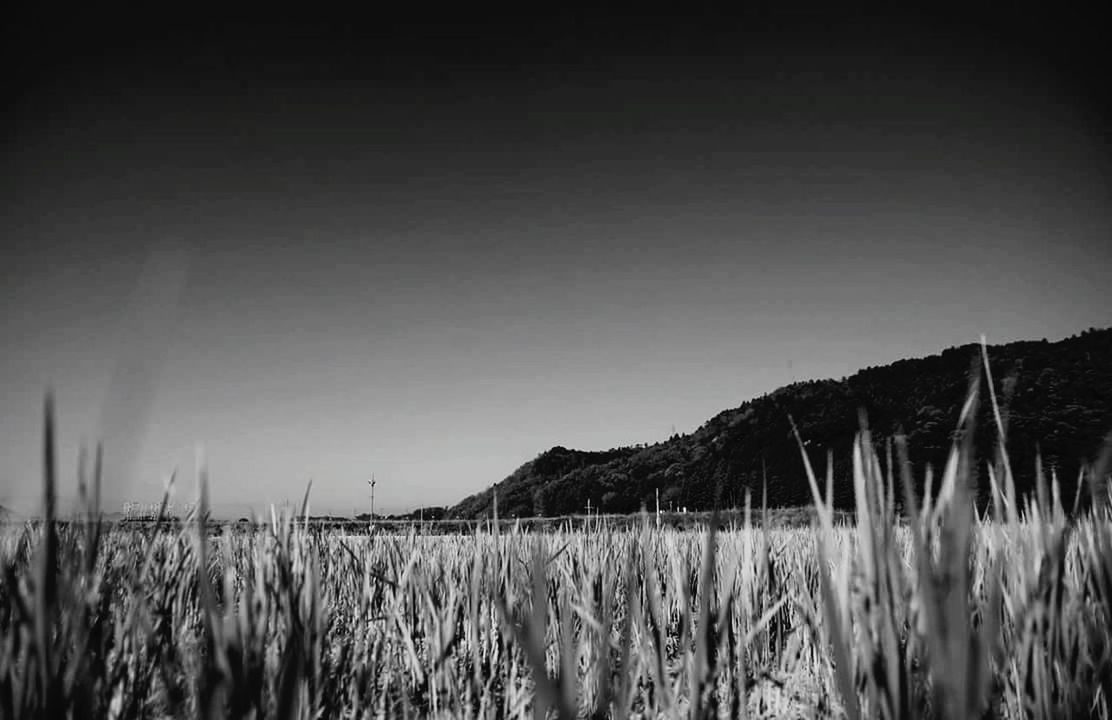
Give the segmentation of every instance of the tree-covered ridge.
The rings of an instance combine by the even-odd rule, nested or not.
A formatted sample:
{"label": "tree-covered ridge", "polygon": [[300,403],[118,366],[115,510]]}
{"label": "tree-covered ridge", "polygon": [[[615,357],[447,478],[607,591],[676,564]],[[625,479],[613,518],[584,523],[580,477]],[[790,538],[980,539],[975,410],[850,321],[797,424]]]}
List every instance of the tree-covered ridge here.
{"label": "tree-covered ridge", "polygon": [[[981,368],[980,346],[972,344],[945,350],[941,354],[868,368],[841,380],[818,380],[792,384],[718,414],[693,432],[650,445],[591,452],[554,446],[491,488],[467,498],[451,509],[448,516],[475,517],[490,514],[496,490],[500,516],[560,515],[582,512],[588,503],[604,512],[629,512],[655,507],[657,492],[662,506],[698,510],[743,505],[746,489],[759,504],[766,476],[769,506],[808,505],[811,497],[788,416],[794,419],[817,469],[824,472],[828,448],[834,453],[836,507],[852,507],[852,486],[849,480],[850,451],[862,408],[877,439],[905,431],[919,478],[926,463],[941,471],[968,388],[971,367]],[[1059,342],[1025,341],[988,347],[995,388],[1007,422],[1008,450],[1020,494],[1033,488],[1036,451],[1041,451],[1045,466],[1057,470],[1067,506],[1072,502],[1081,462],[1093,458],[1112,425],[1112,329],[1087,331]],[[981,395],[976,446],[982,461],[994,457],[995,433],[987,392]]]}

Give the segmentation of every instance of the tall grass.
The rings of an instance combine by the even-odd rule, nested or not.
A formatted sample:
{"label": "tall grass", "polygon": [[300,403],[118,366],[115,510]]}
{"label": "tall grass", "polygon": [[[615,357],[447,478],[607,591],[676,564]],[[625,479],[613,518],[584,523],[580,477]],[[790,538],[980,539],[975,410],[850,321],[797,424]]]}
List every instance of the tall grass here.
{"label": "tall grass", "polygon": [[777,529],[755,518],[748,502],[742,522],[711,522],[691,533],[659,527],[645,516],[638,527],[614,529],[602,523],[537,533],[494,523],[455,535],[322,532],[308,521],[308,492],[300,513],[271,514],[268,523],[243,529],[209,523],[203,463],[196,510],[183,526],[115,526],[102,522],[98,507],[100,464],[79,473],[86,514],[79,522],[57,519],[53,410],[48,397],[44,436],[44,518],[6,532],[0,541],[0,717],[563,717],[648,717],[1109,718],[1112,678],[1112,523],[1101,482],[1108,465],[1088,469],[1095,500],[1084,513],[1065,513],[1055,477],[1041,477],[1035,497],[1017,499],[1004,448],[1004,422],[997,420],[1001,450],[990,474],[993,491],[992,517],[979,516],[973,502],[972,422],[980,393],[975,383],[957,426],[963,431],[934,491],[917,498],[902,438],[877,448],[864,421],[852,452],[856,523],[837,520],[828,501],[834,480],[828,468],[822,486],[800,446],[815,504],[813,529]]}

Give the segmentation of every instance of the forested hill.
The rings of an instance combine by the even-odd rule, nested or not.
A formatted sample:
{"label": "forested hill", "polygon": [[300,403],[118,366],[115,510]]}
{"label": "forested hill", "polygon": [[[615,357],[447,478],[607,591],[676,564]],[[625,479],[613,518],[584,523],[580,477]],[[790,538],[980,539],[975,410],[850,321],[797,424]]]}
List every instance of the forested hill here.
{"label": "forested hill", "polygon": [[[902,428],[907,435],[916,476],[921,478],[926,464],[942,467],[967,391],[971,364],[981,348],[973,344],[946,350],[937,355],[868,368],[844,379],[795,383],[716,415],[696,431],[653,444],[598,452],[554,447],[522,466],[494,487],[463,500],[448,512],[449,517],[477,517],[490,514],[495,490],[502,517],[581,513],[588,503],[604,512],[631,512],[654,507],[658,490],[662,508],[701,510],[742,505],[748,488],[756,505],[760,503],[764,467],[770,506],[794,506],[810,504],[810,492],[788,417],[793,416],[819,473],[825,470],[826,449],[833,450],[835,461],[835,503],[848,509],[854,500],[849,476],[851,443],[859,426],[858,409],[864,409],[877,442]],[[1036,450],[1041,449],[1045,466],[1057,468],[1067,506],[1071,503],[1081,462],[1093,460],[1105,435],[1112,429],[1112,329],[1087,331],[1059,342],[1026,341],[988,347],[997,394],[1008,418],[1008,450],[1020,493],[1033,487]],[[995,440],[989,404],[983,401],[978,414],[976,445],[981,458],[991,458]]]}

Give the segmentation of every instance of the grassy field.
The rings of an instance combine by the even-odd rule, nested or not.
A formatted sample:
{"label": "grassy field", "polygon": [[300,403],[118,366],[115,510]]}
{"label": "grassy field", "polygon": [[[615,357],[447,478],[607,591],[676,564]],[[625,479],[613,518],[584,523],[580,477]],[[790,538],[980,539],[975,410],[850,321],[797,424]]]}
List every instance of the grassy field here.
{"label": "grassy field", "polygon": [[811,527],[784,528],[746,516],[682,531],[650,517],[617,528],[604,522],[535,531],[493,523],[458,533],[372,532],[357,535],[315,527],[301,516],[274,517],[250,530],[206,524],[203,471],[197,515],[184,527],[104,525],[96,510],[98,472],[92,472],[86,522],[55,521],[52,420],[47,409],[43,522],[10,529],[0,541],[0,716],[5,717],[645,717],[1108,718],[1112,697],[1112,527],[1100,464],[1088,469],[1093,503],[1067,514],[1052,476],[1034,498],[1016,499],[1003,453],[991,471],[995,501],[988,516],[977,515],[969,489],[971,448],[959,445],[924,500],[914,497],[900,439],[879,454],[865,429],[854,447],[855,523],[836,520],[826,504],[832,479],[816,477],[801,455],[816,501]]}

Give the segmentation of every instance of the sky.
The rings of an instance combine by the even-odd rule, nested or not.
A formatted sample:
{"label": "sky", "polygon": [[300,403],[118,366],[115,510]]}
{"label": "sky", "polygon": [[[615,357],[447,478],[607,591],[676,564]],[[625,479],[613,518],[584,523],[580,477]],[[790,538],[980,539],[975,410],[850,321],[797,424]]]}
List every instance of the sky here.
{"label": "sky", "polygon": [[369,26],[314,23],[147,26],[138,34],[106,17],[14,21],[5,40],[16,87],[4,108],[0,166],[0,505],[31,514],[41,493],[43,396],[50,388],[57,406],[63,508],[73,506],[79,447],[105,442],[105,506],[156,502],[174,472],[176,505],[195,498],[198,457],[204,457],[215,513],[231,518],[299,500],[312,478],[312,512],[346,515],[368,511],[367,479],[374,473],[378,512],[451,504],[496,482],[552,445],[602,450],[692,431],[716,413],[798,379],[825,378],[978,340],[1056,339],[1109,324],[1111,244],[1109,113],[1097,72],[1104,44],[1086,20],[873,17],[755,14],[742,18],[603,17],[383,19]]}

